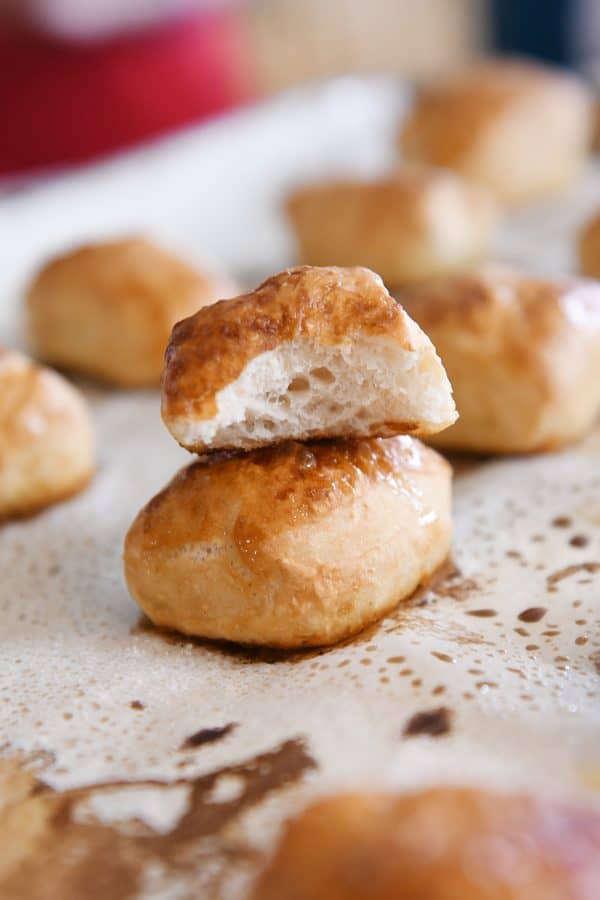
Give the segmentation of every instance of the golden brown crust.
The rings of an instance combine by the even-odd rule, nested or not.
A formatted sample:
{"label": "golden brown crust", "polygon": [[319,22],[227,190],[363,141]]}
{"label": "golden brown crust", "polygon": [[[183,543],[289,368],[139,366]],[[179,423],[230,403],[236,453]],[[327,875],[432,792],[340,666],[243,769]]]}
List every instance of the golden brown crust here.
{"label": "golden brown crust", "polygon": [[[431,342],[390,296],[379,277],[368,269],[300,266],[274,275],[252,292],[214,305],[175,325],[165,358],[162,388],[162,416],[167,427],[182,446],[199,454],[214,449],[250,448],[290,439],[304,440],[331,437],[391,436],[398,433],[427,434],[447,426],[456,416],[448,382]],[[380,340],[379,352],[399,357],[401,352],[415,353],[414,364],[406,378],[417,384],[428,381],[427,402],[423,403],[418,392],[403,404],[395,396],[375,420],[353,424],[352,430],[336,430],[326,417],[311,423],[311,433],[303,433],[300,423],[258,440],[258,435],[238,436],[234,445],[219,433],[217,438],[204,437],[198,430],[198,424],[219,418],[227,404],[217,397],[225,388],[236,384],[251,362],[271,351],[302,347],[303,364],[310,368],[310,361],[321,348],[351,348],[354,342]],[[242,396],[237,402],[243,405],[249,402]]]}
{"label": "golden brown crust", "polygon": [[135,386],[159,383],[165,349],[173,324],[222,295],[225,286],[213,278],[203,275],[172,254],[143,238],[131,238],[116,241],[85,246],[69,252],[47,263],[35,278],[28,292],[27,309],[30,341],[36,354],[52,364],[118,385]]}
{"label": "golden brown crust", "polygon": [[[302,266],[286,270],[268,279],[254,291],[213,305],[176,325],[166,352],[162,386],[162,414],[167,427],[180,418],[190,417],[197,421],[213,418],[217,411],[217,393],[238,378],[250,361],[259,355],[299,338],[306,339],[314,346],[350,343],[360,337],[383,337],[410,352],[426,351],[439,366],[429,342],[388,293],[379,277],[367,269]],[[377,434],[388,435],[394,423],[383,423]],[[418,432],[418,423],[410,422],[407,430]],[[203,451],[208,448],[186,445],[190,449]]]}
{"label": "golden brown crust", "polygon": [[600,279],[600,214],[596,214],[584,224],[579,234],[577,250],[578,250],[579,266],[582,273],[588,277]]}
{"label": "golden brown crust", "polygon": [[496,208],[490,193],[482,186],[473,184],[450,172],[416,167],[401,169],[386,177],[367,181],[350,180],[322,182],[299,188],[289,197],[286,208],[298,240],[301,262],[313,265],[327,265],[333,261],[339,265],[364,265],[379,273],[388,285],[408,284],[464,266],[483,257],[488,248],[496,218]]}
{"label": "golden brown crust", "polygon": [[141,511],[127,535],[125,550],[125,573],[132,594],[155,623],[200,636],[276,646],[304,646],[331,643],[357,631],[380,616],[418,586],[447,556],[450,538],[450,470],[444,459],[412,438],[398,438],[287,444],[242,455],[218,454],[185,469]]}
{"label": "golden brown crust", "polygon": [[579,438],[592,425],[600,407],[600,287],[595,282],[575,279],[548,279],[526,276],[497,266],[487,266],[405,291],[398,296],[410,314],[433,340],[451,380],[460,417],[456,424],[432,439],[438,447],[476,451],[519,453],[551,449]]}
{"label": "golden brown crust", "polygon": [[71,385],[55,373],[34,364],[19,354],[0,350],[0,520],[31,515],[50,504],[67,498],[83,489],[92,477],[94,469],[93,437],[89,416],[83,399]]}
{"label": "golden brown crust", "polygon": [[274,858],[254,889],[252,900],[417,900],[596,900],[600,874],[600,815],[552,800],[464,788],[436,788],[412,794],[351,794],[335,796],[316,803],[288,827]]}
{"label": "golden brown crust", "polygon": [[[537,64],[516,60],[488,60],[479,62],[451,77],[423,89],[401,130],[400,139],[402,150],[407,159],[455,169],[488,185],[508,200],[517,201],[561,187],[573,177],[590,143],[593,105],[590,91],[582,81],[570,73]],[[531,152],[537,141],[539,152]],[[504,164],[510,164],[509,172]]]}

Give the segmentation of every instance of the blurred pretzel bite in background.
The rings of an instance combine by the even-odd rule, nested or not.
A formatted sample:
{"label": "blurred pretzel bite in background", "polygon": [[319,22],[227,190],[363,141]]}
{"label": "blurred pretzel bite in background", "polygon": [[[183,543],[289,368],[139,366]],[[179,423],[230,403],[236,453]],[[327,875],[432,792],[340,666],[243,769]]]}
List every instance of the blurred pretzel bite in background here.
{"label": "blurred pretzel bite in background", "polygon": [[532,796],[447,787],[403,795],[368,793],[343,794],[317,801],[288,826],[273,859],[253,890],[252,900],[449,900],[597,900],[600,881],[600,814],[562,802]]}
{"label": "blurred pretzel bite in background", "polygon": [[418,95],[412,110],[402,124],[399,138],[403,156],[406,160],[451,168],[492,188],[503,201],[518,203],[558,191],[568,186],[579,174],[590,145],[593,128],[594,104],[591,92],[583,81],[572,73],[536,63],[505,59],[481,61],[457,73],[430,84]]}
{"label": "blurred pretzel bite in background", "polygon": [[363,265],[377,271],[389,287],[408,284],[439,275],[478,261],[487,255],[497,222],[497,210],[490,191],[447,171],[416,167],[402,169],[388,176],[374,180],[326,181],[298,188],[288,199],[286,209],[297,238],[300,262],[314,265]]}
{"label": "blurred pretzel bite in background", "polygon": [[29,515],[51,504],[77,493],[88,483],[94,472],[94,443],[91,422],[85,402],[80,393],[63,378],[45,367],[40,367],[17,352],[0,349],[0,519]]}
{"label": "blurred pretzel bite in background", "polygon": [[373,623],[422,584],[447,557],[451,541],[451,469],[441,457],[405,433],[431,434],[456,420],[450,385],[432,344],[391,297],[378,276],[366,269],[299,267],[273,276],[251,293],[213,305],[175,326],[166,356],[163,384],[163,419],[173,435],[187,450],[213,454],[179,473],[170,484],[144,507],[131,527],[125,542],[125,578],[132,594],[154,623],[198,636],[280,647],[300,647],[333,643]]}
{"label": "blurred pretzel bite in background", "polygon": [[45,265],[33,280],[27,296],[27,315],[30,344],[35,355],[52,365],[121,387],[157,385],[160,381],[166,344],[174,323],[231,292],[231,285],[214,276],[201,273],[176,256],[144,238],[128,238],[104,243],[93,244],[68,252]]}
{"label": "blurred pretzel bite in background", "polygon": [[456,424],[433,439],[434,444],[445,449],[490,453],[526,453],[556,449],[580,438],[592,427],[600,411],[600,283],[576,278],[538,278],[497,266],[488,266],[425,284],[397,295],[406,309],[435,343],[452,383],[460,418]]}
{"label": "blurred pretzel bite in background", "polygon": [[199,453],[221,449],[249,449],[285,441],[335,437],[391,436],[396,434],[429,435],[449,426],[456,418],[450,385],[431,341],[392,298],[377,275],[365,268],[305,267],[289,269],[264,281],[256,290],[205,309],[175,327],[165,356],[162,411],[164,422],[175,439],[187,449]]}
{"label": "blurred pretzel bite in background", "polygon": [[579,233],[577,241],[577,252],[580,271],[585,275],[592,278],[600,279],[600,211],[586,221]]}

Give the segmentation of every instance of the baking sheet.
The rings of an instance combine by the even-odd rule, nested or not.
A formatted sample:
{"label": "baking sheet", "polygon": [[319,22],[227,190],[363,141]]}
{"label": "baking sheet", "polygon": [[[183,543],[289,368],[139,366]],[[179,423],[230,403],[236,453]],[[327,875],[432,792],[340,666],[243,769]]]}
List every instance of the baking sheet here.
{"label": "baking sheet", "polygon": [[[34,797],[46,823],[35,840],[24,834],[20,851],[27,865],[7,876],[6,850],[0,863],[2,897],[242,898],[284,819],[317,793],[355,785],[408,787],[444,781],[532,786],[596,801],[600,767],[600,429],[568,452],[519,459],[456,461],[454,561],[429,590],[354,641],[325,651],[297,654],[244,651],[158,633],[145,622],[122,584],[122,539],[135,513],[188,459],[161,425],[157,392],[112,392],[84,386],[98,431],[100,469],[89,491],[31,520],[5,525],[0,532],[0,807],[9,790],[25,811]],[[34,264],[74,240],[143,228],[195,258],[207,258],[254,282],[291,260],[292,249],[277,210],[282,190],[303,178],[334,171],[375,171],[390,163],[392,130],[407,93],[392,81],[351,79],[295,92],[273,102],[0,202],[0,341],[20,345],[19,293]],[[592,165],[583,181],[568,197],[513,216],[498,238],[498,257],[552,272],[570,269],[573,230],[600,202],[600,175]],[[449,730],[441,734],[405,734],[414,714],[446,709]]]}

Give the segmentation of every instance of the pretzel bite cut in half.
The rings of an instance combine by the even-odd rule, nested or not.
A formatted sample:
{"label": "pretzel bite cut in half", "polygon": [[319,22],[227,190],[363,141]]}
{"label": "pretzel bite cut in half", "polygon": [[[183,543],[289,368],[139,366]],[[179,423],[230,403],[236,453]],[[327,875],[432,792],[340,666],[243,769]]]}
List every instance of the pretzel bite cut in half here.
{"label": "pretzel bite cut in half", "polygon": [[431,341],[392,298],[377,275],[365,268],[305,267],[292,268],[268,279],[253,292],[205,308],[175,326],[166,355],[162,389],[162,415],[168,430],[183,447],[198,453],[226,449],[250,449],[291,440],[432,434],[455,422],[456,413],[448,379]]}

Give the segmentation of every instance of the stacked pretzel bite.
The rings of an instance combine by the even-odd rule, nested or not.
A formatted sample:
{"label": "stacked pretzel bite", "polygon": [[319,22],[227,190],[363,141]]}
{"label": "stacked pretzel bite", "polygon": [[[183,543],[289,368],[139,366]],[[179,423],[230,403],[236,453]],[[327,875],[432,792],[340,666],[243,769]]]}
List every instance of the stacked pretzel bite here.
{"label": "stacked pretzel bite", "polygon": [[200,456],[140,511],[125,541],[125,573],[130,592],[155,624],[201,637],[289,648],[329,644],[358,632],[412,593],[447,557],[451,539],[451,469],[443,459],[416,439],[442,430],[457,419],[450,384],[431,341],[391,297],[380,278],[368,269],[300,266],[273,276],[252,292],[205,308],[175,326],[166,354],[162,386],[162,415],[168,430],[183,447]]}

